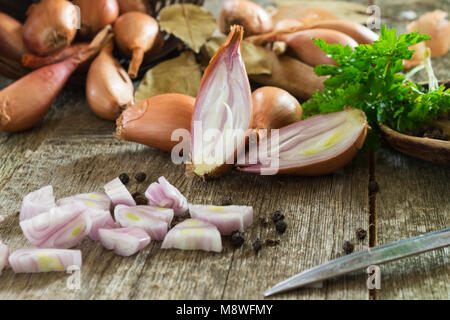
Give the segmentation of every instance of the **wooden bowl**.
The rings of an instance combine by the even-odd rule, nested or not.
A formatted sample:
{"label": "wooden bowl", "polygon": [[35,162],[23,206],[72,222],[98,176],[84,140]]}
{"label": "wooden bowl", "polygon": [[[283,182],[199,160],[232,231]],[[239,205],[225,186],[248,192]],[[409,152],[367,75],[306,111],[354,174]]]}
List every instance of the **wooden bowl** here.
{"label": "wooden bowl", "polygon": [[[440,140],[407,135],[397,132],[385,125],[380,125],[381,132],[383,137],[394,149],[411,156],[439,164],[450,165],[450,141]],[[450,123],[449,119],[445,121],[436,121],[434,124],[442,129],[448,134]],[[450,87],[450,80],[440,82],[448,88]],[[428,84],[424,84],[425,88]]]}
{"label": "wooden bowl", "polygon": [[[149,69],[161,61],[175,55],[179,46],[183,43],[176,38],[163,32],[164,44],[160,51],[157,53],[145,58],[139,70],[138,78],[141,78],[145,73]],[[26,17],[26,9],[32,4],[40,1],[24,0],[0,0],[0,11],[10,15],[23,22]],[[22,66],[18,63],[0,57],[0,74],[12,79],[16,79],[22,77],[30,71]],[[164,7],[175,4],[182,3],[190,3],[203,6],[204,0],[148,0],[151,11],[151,15],[156,18]],[[85,75],[75,73],[69,80],[69,85],[77,87],[78,86],[85,86]],[[120,56],[116,50],[115,56],[126,69],[130,60]]]}

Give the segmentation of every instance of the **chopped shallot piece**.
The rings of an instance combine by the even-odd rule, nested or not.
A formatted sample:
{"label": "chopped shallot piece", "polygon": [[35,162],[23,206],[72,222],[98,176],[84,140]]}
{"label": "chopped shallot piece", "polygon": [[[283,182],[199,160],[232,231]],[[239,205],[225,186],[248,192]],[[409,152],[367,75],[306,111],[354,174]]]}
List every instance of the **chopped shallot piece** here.
{"label": "chopped shallot piece", "polygon": [[81,269],[82,262],[81,251],[79,250],[55,249],[21,249],[13,252],[9,257],[9,263],[15,273],[35,273],[42,272],[61,271]]}
{"label": "chopped shallot piece", "polygon": [[177,188],[172,185],[163,176],[158,179],[158,182],[151,183],[150,185],[145,193],[146,198],[149,200],[149,205],[168,208],[172,208],[175,215],[183,215],[188,209],[188,203],[186,199],[180,192]]}
{"label": "chopped shallot piece", "polygon": [[208,222],[216,226],[219,231],[222,235],[230,235],[232,232],[237,230],[242,232],[253,223],[253,208],[249,206],[238,206],[234,205],[226,206],[200,205],[189,204],[189,211],[192,218]]}
{"label": "chopped shallot piece", "polygon": [[105,191],[108,196],[111,200],[114,206],[121,204],[125,205],[134,206],[136,205],[136,203],[132,196],[124,185],[119,178],[115,178],[104,186]]}
{"label": "chopped shallot piece", "polygon": [[0,276],[1,274],[3,269],[7,266],[8,266],[9,248],[6,244],[3,244],[0,240]]}
{"label": "chopped shallot piece", "polygon": [[142,229],[148,233],[153,240],[163,240],[167,233],[170,224],[173,218],[174,214],[173,210],[168,208],[155,207],[142,205],[140,206],[133,206],[117,205],[114,211],[115,221],[122,227],[136,226]]}
{"label": "chopped shallot piece", "polygon": [[96,241],[100,239],[99,234],[99,229],[111,229],[115,228],[115,223],[109,210],[103,210],[94,208],[90,208],[86,210],[86,211],[92,222],[91,229],[89,233],[89,237],[93,240]]}
{"label": "chopped shallot piece", "polygon": [[75,203],[50,209],[50,211],[46,212],[27,220],[21,221],[20,225],[25,236],[34,246],[41,248],[70,248],[81,242],[90,232],[92,222],[89,216],[86,212],[87,207],[79,201]]}
{"label": "chopped shallot piece", "polygon": [[26,195],[23,199],[22,205],[20,213],[20,221],[28,219],[47,211],[56,206],[55,199],[53,193],[53,189],[51,185],[49,185],[30,193]]}
{"label": "chopped shallot piece", "polygon": [[217,228],[213,225],[207,222],[195,219],[188,219],[178,224],[169,231],[162,244],[161,248],[164,249],[174,248],[184,250],[199,250],[221,252],[222,248],[221,236]]}
{"label": "chopped shallot piece", "polygon": [[4,221],[6,219],[4,217],[0,215],[0,223]]}
{"label": "chopped shallot piece", "polygon": [[106,194],[102,193],[92,192],[94,193],[89,193],[79,194],[57,200],[56,203],[59,207],[60,206],[72,203],[76,201],[83,201],[89,208],[93,208],[105,210],[110,210],[111,206],[111,200]]}
{"label": "chopped shallot piece", "polygon": [[113,250],[118,255],[127,257],[132,255],[136,253],[144,248],[150,243],[151,239],[149,235],[145,231],[140,228],[136,227],[125,227],[127,228],[107,229],[99,229],[99,234],[100,240],[102,244],[106,249]]}

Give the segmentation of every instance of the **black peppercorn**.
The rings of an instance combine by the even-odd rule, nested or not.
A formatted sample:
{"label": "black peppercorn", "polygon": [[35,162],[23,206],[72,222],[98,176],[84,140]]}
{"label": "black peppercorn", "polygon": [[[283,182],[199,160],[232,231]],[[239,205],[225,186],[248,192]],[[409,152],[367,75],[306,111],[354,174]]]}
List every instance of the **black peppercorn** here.
{"label": "black peppercorn", "polygon": [[283,220],[285,218],[283,214],[278,210],[274,212],[273,212],[271,216],[273,222],[275,223],[280,220]]}
{"label": "black peppercorn", "polygon": [[124,185],[128,184],[129,180],[129,176],[125,173],[123,173],[119,175],[119,178]]}
{"label": "black peppercorn", "polygon": [[356,235],[359,240],[364,240],[367,234],[367,231],[361,228],[358,228],[356,231]]}
{"label": "black peppercorn", "polygon": [[377,193],[379,190],[379,186],[377,182],[375,181],[370,181],[369,184],[369,192],[372,193]]}
{"label": "black peppercorn", "polygon": [[233,247],[238,248],[242,246],[245,240],[244,235],[242,232],[237,231],[233,231],[232,235],[231,236],[231,243]]}
{"label": "black peppercorn", "polygon": [[348,254],[352,253],[354,249],[354,245],[350,242],[349,241],[345,241],[343,245],[343,249],[346,254]]}
{"label": "black peppercorn", "polygon": [[222,200],[221,205],[224,206],[228,206],[232,205],[232,201],[231,198],[226,199]]}
{"label": "black peppercorn", "polygon": [[252,245],[254,250],[256,253],[260,251],[261,250],[263,246],[263,242],[259,239],[256,239],[253,243]]}
{"label": "black peppercorn", "polygon": [[285,233],[287,227],[287,223],[283,220],[278,220],[280,221],[277,221],[275,225],[277,232],[281,234]]}
{"label": "black peppercorn", "polygon": [[139,183],[144,182],[146,179],[146,174],[144,172],[140,172],[136,174],[135,177],[136,181]]}

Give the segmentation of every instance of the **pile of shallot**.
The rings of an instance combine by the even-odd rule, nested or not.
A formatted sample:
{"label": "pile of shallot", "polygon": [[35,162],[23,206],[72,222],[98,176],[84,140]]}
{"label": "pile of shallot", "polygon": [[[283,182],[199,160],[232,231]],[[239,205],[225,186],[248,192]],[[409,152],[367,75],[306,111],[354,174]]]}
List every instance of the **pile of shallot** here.
{"label": "pile of shallot", "polygon": [[[162,241],[161,249],[200,250],[222,252],[222,235],[229,235],[235,231],[242,232],[253,223],[253,208],[248,206],[221,206],[189,204],[187,200],[176,187],[169,183],[163,176],[156,181],[150,184],[145,194],[149,205],[137,205],[134,199],[120,179],[116,178],[104,185],[104,193],[98,192],[79,194],[55,200],[52,186],[43,187],[26,195],[23,199],[20,215],[20,226],[25,237],[34,248],[19,249],[10,253],[9,247],[0,241],[0,271],[9,266],[17,273],[29,273],[73,270],[81,267],[82,262],[81,251],[72,248],[79,245],[87,237],[94,241],[98,241],[106,250],[113,250],[115,254],[126,257],[133,255],[148,246],[151,241]],[[171,228],[174,216],[187,217],[188,210],[191,217]]]}

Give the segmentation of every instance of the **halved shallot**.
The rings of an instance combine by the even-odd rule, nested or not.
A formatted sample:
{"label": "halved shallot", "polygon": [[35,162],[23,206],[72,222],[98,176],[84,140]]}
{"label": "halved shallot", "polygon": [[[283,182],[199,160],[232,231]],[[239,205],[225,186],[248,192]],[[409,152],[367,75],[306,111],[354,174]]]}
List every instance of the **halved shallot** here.
{"label": "halved shallot", "polygon": [[168,182],[165,177],[161,176],[158,181],[151,184],[146,191],[145,195],[148,200],[150,205],[155,206],[174,209],[174,215],[183,215],[188,209],[188,203],[186,198],[181,194],[179,190]]}
{"label": "halved shallot", "polygon": [[174,214],[172,209],[148,206],[143,205],[131,207],[133,206],[117,205],[114,211],[114,216],[117,223],[122,227],[128,227],[133,226],[141,228],[149,234],[152,239],[157,240],[163,240],[167,233],[170,224],[173,218]]}
{"label": "halved shallot", "polygon": [[28,52],[28,50],[25,45],[22,38],[22,24],[18,21],[12,17],[4,13],[0,12],[0,56],[13,60],[17,62],[21,62],[22,55]]}
{"label": "halved shallot", "polygon": [[251,125],[252,115],[252,102],[249,81],[240,51],[240,46],[244,32],[242,26],[233,26],[225,43],[220,47],[211,60],[203,76],[195,105],[191,128],[191,149],[192,171],[200,177],[217,177],[229,170],[233,163],[236,153],[245,146],[246,134],[248,129]]}
{"label": "halved shallot", "polygon": [[111,40],[102,50],[100,54],[93,61],[90,66],[86,82],[86,95],[89,106],[95,114],[102,118],[110,120],[116,120],[124,109],[128,106],[134,104],[134,86],[129,76],[120,64],[114,57],[112,53],[114,44]]}
{"label": "halved shallot", "polygon": [[34,53],[41,56],[45,56],[70,45],[76,35],[78,20],[78,12],[76,8],[70,1],[64,0],[43,0],[38,3],[30,6],[27,12],[27,18],[23,27],[23,39],[28,49]]}
{"label": "halved shallot", "polygon": [[225,206],[199,205],[189,204],[189,211],[192,218],[199,220],[208,222],[216,226],[219,231],[222,235],[231,235],[233,231],[239,230],[238,231],[242,232],[253,223],[253,208],[250,206],[239,206],[235,205]]}
{"label": "halved shallot", "polygon": [[[240,170],[261,174],[272,174],[317,175],[328,174],[345,166],[355,155],[364,143],[367,129],[367,122],[364,112],[358,109],[348,108],[343,111],[319,115],[309,118],[279,129],[279,134],[267,136],[259,143],[258,148],[268,149],[257,152],[260,155],[256,164],[247,164]],[[249,154],[256,152],[256,147],[249,150]]]}
{"label": "halved shallot", "polygon": [[9,247],[5,244],[0,241],[0,276],[4,268],[8,266],[9,251]]}
{"label": "halved shallot", "polygon": [[82,265],[82,258],[80,250],[54,249],[20,249],[11,253],[9,257],[9,263],[15,273],[32,273],[75,270],[80,270]]}
{"label": "halved shallot", "polygon": [[64,86],[70,76],[77,68],[82,63],[92,58],[103,46],[111,37],[111,28],[106,27],[104,32],[99,33],[99,38],[95,38],[88,47],[77,52],[73,55],[61,62],[41,68],[32,72],[0,91],[0,131],[13,132],[29,129],[40,121],[48,111],[52,103]]}
{"label": "halved shallot", "polygon": [[20,221],[28,219],[33,217],[37,215],[50,210],[51,208],[56,207],[55,198],[53,194],[53,187],[50,185],[48,185],[30,193],[26,195],[23,199],[20,214]]}
{"label": "halved shallot", "polygon": [[158,22],[152,17],[144,13],[135,11],[131,11],[122,15],[115,21],[114,25],[115,41],[121,53],[128,57],[131,57],[131,60],[128,71],[129,76],[133,79],[137,77],[138,72],[143,60],[145,53],[151,50],[158,41],[160,34]]}
{"label": "halved shallot", "polygon": [[79,201],[75,203],[53,208],[32,218],[20,222],[21,228],[26,238],[35,246],[41,248],[70,248],[78,244],[89,234],[92,223],[90,218],[86,212],[87,207]]}
{"label": "halved shallot", "polygon": [[93,192],[91,193],[87,193],[79,194],[72,196],[64,198],[58,199],[56,202],[57,205],[60,206],[73,203],[79,201],[83,202],[88,208],[92,208],[110,211],[111,207],[111,200],[105,193]]}
{"label": "halved shallot", "polygon": [[121,115],[117,120],[117,125],[116,136],[122,139],[139,143],[166,151],[170,152],[174,146],[178,145],[178,141],[171,141],[172,134],[175,130],[180,129],[190,130],[191,121],[195,102],[195,98],[187,95],[170,93],[158,95],[152,97],[138,102],[134,105],[129,106]]}
{"label": "halved shallot", "polygon": [[162,244],[161,249],[168,249],[172,248],[184,250],[199,250],[221,252],[222,250],[222,245],[221,236],[217,228],[213,225],[207,222],[195,219],[188,219],[178,224],[169,231]]}
{"label": "halved shallot", "polygon": [[127,228],[105,229],[100,229],[99,232],[100,241],[106,249],[113,250],[118,255],[126,257],[130,256],[136,253],[144,248],[150,243],[151,239],[149,235],[142,229],[137,227],[125,227]]}
{"label": "halved shallot", "polygon": [[130,193],[125,186],[118,177],[105,184],[104,187],[106,193],[111,200],[114,206],[121,204],[126,205],[133,206],[137,205],[134,199]]}

